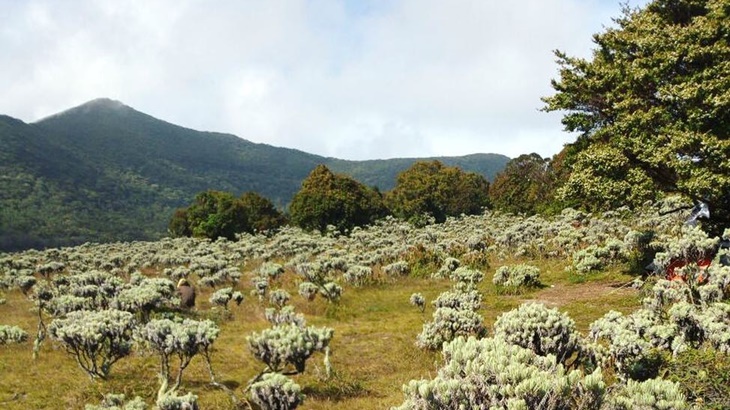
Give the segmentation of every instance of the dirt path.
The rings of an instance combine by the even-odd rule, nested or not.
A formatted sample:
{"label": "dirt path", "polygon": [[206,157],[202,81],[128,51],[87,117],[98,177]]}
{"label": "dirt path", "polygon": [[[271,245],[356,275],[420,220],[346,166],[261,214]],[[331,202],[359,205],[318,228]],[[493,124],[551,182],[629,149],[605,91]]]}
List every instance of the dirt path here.
{"label": "dirt path", "polygon": [[594,283],[570,284],[559,284],[543,289],[536,293],[527,295],[519,300],[526,302],[531,302],[542,303],[549,307],[559,307],[569,303],[578,302],[586,302],[611,295],[620,296],[626,296],[636,294],[637,291],[628,284],[624,283]]}

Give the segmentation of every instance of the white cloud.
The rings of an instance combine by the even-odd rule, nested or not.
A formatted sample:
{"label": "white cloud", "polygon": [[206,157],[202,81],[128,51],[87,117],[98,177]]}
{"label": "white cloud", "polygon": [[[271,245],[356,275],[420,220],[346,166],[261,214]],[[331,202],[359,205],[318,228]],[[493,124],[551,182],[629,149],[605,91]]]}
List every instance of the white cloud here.
{"label": "white cloud", "polygon": [[0,30],[0,50],[5,58],[0,70],[0,112],[32,121],[97,97],[111,97],[164,120],[198,129],[233,133],[252,141],[296,148],[323,155],[354,159],[498,152],[511,156],[536,151],[546,156],[556,153],[571,136],[560,132],[559,115],[540,113],[540,97],[552,93],[548,82],[557,72],[552,49],[588,56],[592,35],[620,13],[617,2],[593,0],[445,1],[436,0],[356,1],[293,0],[289,1],[127,1],[123,0],[58,2],[49,0],[23,2],[0,0],[0,7],[8,16]]}

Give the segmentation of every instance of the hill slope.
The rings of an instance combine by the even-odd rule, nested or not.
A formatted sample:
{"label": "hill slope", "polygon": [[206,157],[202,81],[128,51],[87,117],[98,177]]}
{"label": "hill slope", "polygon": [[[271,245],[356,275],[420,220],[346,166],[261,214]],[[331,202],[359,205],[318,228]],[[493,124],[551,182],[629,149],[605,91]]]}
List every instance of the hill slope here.
{"label": "hill slope", "polygon": [[[237,194],[251,190],[261,193],[280,207],[285,207],[299,188],[301,182],[317,164],[324,163],[337,172],[350,175],[364,183],[387,191],[395,185],[395,176],[419,158],[366,161],[347,161],[319,156],[296,150],[253,143],[229,134],[195,131],[159,120],[112,100],[98,99],[31,124],[0,115],[0,250],[12,250],[36,247],[71,245],[89,241],[141,240],[154,239],[164,236],[169,218],[175,208],[188,204],[196,193],[208,189],[226,190]],[[483,174],[491,180],[510,158],[494,154],[477,154],[472,156],[441,158],[444,163]]]}

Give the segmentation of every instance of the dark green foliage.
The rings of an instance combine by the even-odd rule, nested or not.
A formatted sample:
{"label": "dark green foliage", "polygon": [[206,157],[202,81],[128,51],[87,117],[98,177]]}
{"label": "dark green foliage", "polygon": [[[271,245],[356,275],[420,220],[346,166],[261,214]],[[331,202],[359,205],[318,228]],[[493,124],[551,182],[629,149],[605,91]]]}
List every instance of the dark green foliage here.
{"label": "dark green foliage", "polygon": [[726,409],[730,408],[730,366],[730,356],[713,349],[689,349],[673,358],[667,360],[667,364],[663,370],[665,379],[678,382],[689,401],[696,401],[700,397],[702,401],[701,409]]}
{"label": "dark green foliage", "polygon": [[453,157],[409,158],[398,158],[383,160],[350,161],[331,159],[322,162],[330,168],[333,172],[348,175],[365,185],[378,187],[383,192],[391,190],[395,187],[398,174],[413,166],[416,162],[429,161],[438,161],[447,166],[457,167],[465,171],[472,172],[482,175],[489,181],[493,181],[497,174],[503,170],[510,158],[499,154],[473,154],[465,156]]}
{"label": "dark green foliage", "polygon": [[[376,161],[345,161],[308,154],[300,151],[253,143],[232,135],[191,130],[156,119],[115,101],[99,99],[32,124],[0,115],[0,250],[69,246],[91,241],[102,242],[158,239],[166,234],[169,228],[176,234],[187,234],[185,224],[169,226],[170,216],[198,193],[209,189],[237,193],[253,191],[270,198],[277,207],[285,208],[309,172],[319,163],[335,164],[338,171],[386,189],[394,184],[395,174],[417,160],[403,159]],[[507,160],[506,156],[480,154],[473,156],[448,158],[463,163],[463,167],[492,177]]]}
{"label": "dark green foliage", "polygon": [[509,161],[504,170],[497,175],[490,186],[489,194],[491,203],[495,209],[515,213],[534,214],[551,199],[553,193],[549,159],[543,158],[537,153],[522,155]]}
{"label": "dark green foliage", "polygon": [[489,183],[483,176],[473,173],[465,172],[458,168],[445,166],[438,160],[428,162],[417,162],[409,169],[399,174],[396,187],[387,196],[387,202],[389,207],[395,215],[407,220],[413,220],[421,217],[425,214],[434,218],[436,222],[443,222],[448,216],[457,216],[461,214],[478,214],[488,205],[488,197]]}
{"label": "dark green foliage", "polygon": [[635,205],[656,197],[657,192],[676,192],[708,203],[716,222],[727,223],[730,219],[730,117],[730,13],[726,0],[654,0],[640,10],[626,8],[614,26],[593,37],[596,47],[590,60],[574,58],[556,51],[561,77],[551,83],[557,94],[545,99],[547,111],[566,111],[563,120],[566,130],[580,133],[577,141],[571,146],[572,154],[568,160],[573,171],[562,190],[563,197],[578,199],[589,208],[604,209],[622,205]]}
{"label": "dark green foliage", "polygon": [[264,232],[277,229],[286,223],[286,217],[278,210],[277,210],[271,201],[254,192],[245,192],[238,200],[246,211],[249,225],[253,232]]}
{"label": "dark green foliage", "polygon": [[388,213],[383,203],[382,195],[375,189],[369,188],[347,176],[333,174],[325,165],[318,165],[303,182],[301,190],[294,196],[289,210],[292,223],[305,229],[325,231],[328,225],[333,225],[339,232],[346,232],[357,226],[367,225],[384,216]]}
{"label": "dark green foliage", "polygon": [[232,241],[237,233],[251,233],[275,229],[283,225],[285,219],[269,200],[253,192],[248,192],[236,199],[231,193],[216,191],[207,191],[198,194],[192,204],[187,208],[176,210],[169,224],[169,233],[174,236],[194,236],[215,239],[221,236]]}

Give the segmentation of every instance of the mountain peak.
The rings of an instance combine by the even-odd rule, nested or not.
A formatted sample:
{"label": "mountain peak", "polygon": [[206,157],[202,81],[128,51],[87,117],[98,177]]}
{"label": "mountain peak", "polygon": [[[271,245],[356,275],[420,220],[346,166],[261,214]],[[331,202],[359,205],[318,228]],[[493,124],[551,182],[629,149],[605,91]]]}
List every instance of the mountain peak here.
{"label": "mountain peak", "polygon": [[38,120],[39,123],[53,118],[62,117],[72,114],[87,114],[96,112],[119,113],[126,113],[133,112],[135,110],[119,101],[108,98],[97,98],[75,107],[63,111]]}

